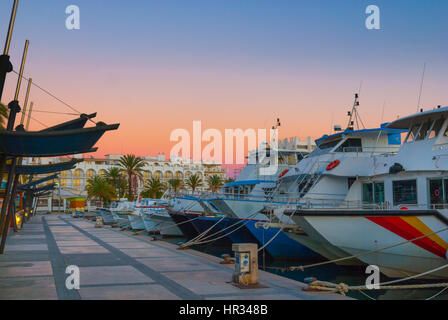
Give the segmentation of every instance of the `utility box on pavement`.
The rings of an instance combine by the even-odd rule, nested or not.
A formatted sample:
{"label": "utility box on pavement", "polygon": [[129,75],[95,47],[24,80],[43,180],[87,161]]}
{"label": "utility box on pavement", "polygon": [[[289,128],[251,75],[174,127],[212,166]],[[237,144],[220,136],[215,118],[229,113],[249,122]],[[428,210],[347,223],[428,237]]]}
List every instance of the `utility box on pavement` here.
{"label": "utility box on pavement", "polygon": [[246,286],[251,285],[258,285],[258,244],[246,243],[244,244],[233,244],[232,249],[235,253],[235,268],[232,280],[236,285]]}

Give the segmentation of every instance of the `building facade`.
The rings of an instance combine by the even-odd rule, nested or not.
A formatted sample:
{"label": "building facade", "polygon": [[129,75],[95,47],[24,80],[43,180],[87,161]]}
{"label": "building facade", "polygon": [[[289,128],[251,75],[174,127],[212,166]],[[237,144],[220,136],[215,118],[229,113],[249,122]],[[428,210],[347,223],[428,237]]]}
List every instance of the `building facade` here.
{"label": "building facade", "polygon": [[[166,183],[171,179],[177,179],[181,180],[183,188],[188,190],[188,186],[183,182],[191,176],[195,174],[202,179],[203,185],[197,190],[205,190],[209,188],[206,181],[208,176],[215,175],[220,176],[223,180],[227,179],[226,171],[220,164],[210,163],[193,163],[189,160],[173,157],[168,161],[163,153],[153,157],[144,157],[145,165],[143,168],[143,181],[137,181],[138,186],[136,190],[140,193],[143,190],[144,184],[152,178],[158,178],[161,182]],[[40,199],[40,207],[50,207],[51,203],[58,201],[58,194],[71,194],[79,196],[87,196],[85,189],[88,180],[98,175],[104,175],[108,169],[115,167],[119,167],[119,159],[123,156],[119,154],[106,155],[104,158],[84,158],[83,162],[78,163],[74,169],[61,172],[57,181],[58,186],[53,193],[53,202],[51,198],[45,199]],[[31,158],[25,159],[25,164],[49,164],[70,160],[66,157],[58,157],[56,158]],[[50,184],[54,181],[50,181],[45,184]]]}

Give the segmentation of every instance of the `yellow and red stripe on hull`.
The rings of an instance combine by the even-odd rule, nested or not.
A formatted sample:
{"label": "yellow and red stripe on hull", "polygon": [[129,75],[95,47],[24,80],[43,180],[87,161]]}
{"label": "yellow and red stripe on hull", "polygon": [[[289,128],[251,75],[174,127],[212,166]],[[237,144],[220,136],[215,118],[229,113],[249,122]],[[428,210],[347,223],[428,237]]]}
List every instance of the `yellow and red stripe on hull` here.
{"label": "yellow and red stripe on hull", "polygon": [[[365,217],[369,220],[407,240],[411,240],[422,236],[434,233],[434,231],[427,226],[417,217],[404,217],[406,216],[390,217],[381,216],[379,217]],[[448,243],[441,238],[436,234],[434,234],[429,236],[421,238],[412,242],[416,245],[442,258],[447,258]]]}

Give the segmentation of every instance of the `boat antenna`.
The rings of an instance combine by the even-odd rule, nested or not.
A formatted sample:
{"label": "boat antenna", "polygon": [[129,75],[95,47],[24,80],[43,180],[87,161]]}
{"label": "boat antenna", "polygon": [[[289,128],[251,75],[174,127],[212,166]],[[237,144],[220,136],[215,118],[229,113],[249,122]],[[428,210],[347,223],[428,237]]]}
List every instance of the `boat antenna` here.
{"label": "boat antenna", "polygon": [[421,81],[419,93],[417,109],[417,112],[419,112],[420,106],[421,98],[423,87],[425,74],[426,68],[426,61],[424,64],[422,76]]}
{"label": "boat antenna", "polygon": [[354,126],[356,121],[357,129],[358,131],[360,128],[359,124],[360,122],[364,129],[365,127],[362,121],[358,112],[357,107],[360,105],[359,100],[359,94],[355,92],[355,98],[354,103],[352,107],[352,110],[348,112],[349,119],[346,130],[354,130]]}

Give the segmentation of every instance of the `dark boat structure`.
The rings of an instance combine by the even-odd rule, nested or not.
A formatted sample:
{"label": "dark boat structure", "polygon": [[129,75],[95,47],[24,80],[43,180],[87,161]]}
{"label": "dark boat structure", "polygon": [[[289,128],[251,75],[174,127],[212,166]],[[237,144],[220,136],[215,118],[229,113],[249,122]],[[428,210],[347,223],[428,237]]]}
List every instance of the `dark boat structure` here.
{"label": "dark boat structure", "polygon": [[36,186],[42,183],[56,179],[57,179],[58,175],[59,174],[55,174],[41,179],[30,182],[29,183],[18,186],[18,191],[24,191],[31,188]]}
{"label": "dark boat structure", "polygon": [[[69,161],[51,164],[41,165],[17,165],[15,171],[16,174],[25,175],[34,175],[47,174],[59,172],[73,169],[77,164],[83,161],[83,159],[72,159]],[[9,172],[9,166],[6,166],[6,169],[2,172],[6,173]]]}
{"label": "dark boat structure", "polygon": [[33,188],[32,190],[34,194],[46,191],[52,191],[55,187],[56,185],[54,183],[41,187],[37,188]]}
{"label": "dark boat structure", "polygon": [[59,124],[45,129],[40,131],[41,132],[57,131],[70,130],[74,130],[84,128],[84,127],[88,120],[90,120],[96,117],[97,113],[93,113],[88,115],[86,114],[81,114],[79,118]]}
{"label": "dark boat structure", "polygon": [[181,213],[173,210],[167,206],[167,210],[169,214],[175,223],[186,237],[189,241],[190,240],[196,237],[200,234],[199,230],[197,230],[190,220],[192,220],[198,217],[199,215]]}
{"label": "dark boat structure", "polygon": [[20,131],[8,131],[6,130],[0,131],[0,152],[8,156],[23,157],[42,157],[61,156],[75,154],[92,152],[97,150],[94,146],[105,132],[118,129],[119,124],[107,125],[100,121],[95,127],[65,130],[47,131],[32,132]]}

